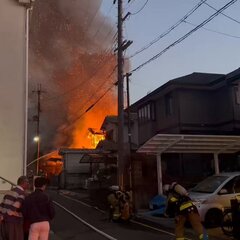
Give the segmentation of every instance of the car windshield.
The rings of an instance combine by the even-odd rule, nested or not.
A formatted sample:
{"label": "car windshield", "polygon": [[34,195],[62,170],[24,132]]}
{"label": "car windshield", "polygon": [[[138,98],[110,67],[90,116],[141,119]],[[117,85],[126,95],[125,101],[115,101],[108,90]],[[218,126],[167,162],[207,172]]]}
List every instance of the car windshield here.
{"label": "car windshield", "polygon": [[225,176],[213,176],[206,178],[206,179],[199,183],[193,188],[192,187],[191,192],[209,193],[212,193],[229,177]]}

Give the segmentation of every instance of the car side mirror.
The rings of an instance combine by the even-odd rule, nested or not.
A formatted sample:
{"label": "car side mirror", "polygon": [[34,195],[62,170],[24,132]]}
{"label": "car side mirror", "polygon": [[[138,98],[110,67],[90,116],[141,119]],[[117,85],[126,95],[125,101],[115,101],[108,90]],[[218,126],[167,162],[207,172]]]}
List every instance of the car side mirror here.
{"label": "car side mirror", "polygon": [[220,190],[219,193],[220,195],[227,194],[228,194],[228,193],[227,189],[224,188]]}

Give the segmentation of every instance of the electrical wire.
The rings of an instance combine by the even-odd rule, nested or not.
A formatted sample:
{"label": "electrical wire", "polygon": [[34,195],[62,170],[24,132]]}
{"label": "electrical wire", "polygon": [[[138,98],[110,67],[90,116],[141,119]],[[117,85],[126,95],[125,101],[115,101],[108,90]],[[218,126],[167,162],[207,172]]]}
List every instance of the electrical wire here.
{"label": "electrical wire", "polygon": [[[221,32],[211,29],[205,28],[203,26],[202,30],[203,29],[207,31],[212,32],[226,36],[234,38],[240,39],[240,36],[237,36]],[[192,26],[197,26],[197,24],[194,24],[190,22],[186,21],[183,21],[186,23]]]}
{"label": "electrical wire", "polygon": [[135,13],[131,13],[131,15],[136,15],[142,11],[146,6],[149,1],[150,0],[146,0],[146,1],[142,7],[136,12]]}
{"label": "electrical wire", "polygon": [[201,28],[209,22],[214,18],[217,16],[223,11],[229,7],[237,1],[238,0],[233,0],[229,2],[216,12],[213,14],[208,18],[196,27],[183,36],[177,40],[160,52],[148,60],[132,70],[130,73],[132,73],[140,69],[144,66],[155,60],[160,57],[160,56],[166,52],[171,48],[184,40],[189,36],[196,31]]}
{"label": "electrical wire", "polygon": [[96,37],[98,33],[102,30],[102,26],[103,27],[108,16],[111,12],[113,8],[114,5],[111,5],[107,13],[104,17],[103,21],[101,25],[96,32],[93,37],[94,39]]}
{"label": "electrical wire", "polygon": [[[240,24],[240,21],[237,20],[229,16],[224,13],[222,13],[220,14],[235,22],[239,24]],[[212,6],[206,2],[205,1],[205,5],[206,5],[212,9],[216,11],[218,10]]]}
{"label": "electrical wire", "polygon": [[[57,96],[46,99],[44,100],[47,101],[52,101],[61,99],[65,99],[64,98],[60,98],[67,95],[78,89],[78,88],[83,86],[83,83],[79,83],[72,88],[65,92]],[[117,36],[117,32],[116,32],[113,37],[113,45],[102,54],[107,56],[112,53],[115,48],[116,41],[115,37]],[[103,65],[102,65],[98,68],[94,72],[91,76],[89,80],[93,79],[96,76],[100,69],[101,69],[106,66],[107,62],[108,64],[108,59],[107,57],[106,61],[102,60]],[[105,41],[111,34],[115,28],[116,27],[112,27],[108,32],[106,35],[106,36],[103,41]],[[113,5],[109,8],[108,13],[109,15],[112,10],[113,6]],[[99,28],[94,35],[95,37],[99,31]],[[99,7],[94,16],[94,19],[96,15],[99,9]],[[104,20],[105,21],[106,17]],[[100,62],[99,65],[101,64]],[[66,102],[67,103],[70,101]],[[87,83],[86,81],[85,83]],[[93,22],[93,19],[92,20]]]}
{"label": "electrical wire", "polygon": [[[102,100],[107,93],[116,85],[114,84],[112,85],[108,88],[107,89],[96,101],[92,104],[83,112],[78,116],[72,120],[71,119],[71,123],[70,123],[66,126],[60,129],[60,131],[63,131],[67,129],[72,127],[72,125],[86,114],[93,108],[94,108],[95,105]],[[116,69],[116,68],[115,66],[112,72],[107,78],[110,78],[112,76]]]}
{"label": "electrical wire", "polygon": [[[94,92],[82,105],[73,115],[75,115],[79,113],[79,111],[81,111],[83,107],[83,106],[87,105],[96,94],[96,92]],[[108,79],[113,75],[117,68],[117,64],[113,69],[111,73],[106,77],[106,80]],[[94,105],[96,104],[92,104],[91,106],[87,108],[88,109],[83,112],[84,114],[88,112],[91,108],[92,110],[93,105]],[[99,89],[104,86],[107,82],[108,81],[104,81],[106,82],[104,84],[100,83],[100,85],[96,88]],[[84,115],[82,115],[82,114],[74,120],[74,124],[75,122],[77,120]],[[113,85],[115,85],[114,83]]]}
{"label": "electrical wire", "polygon": [[131,0],[129,1],[128,1],[127,5],[124,9],[126,12],[136,0]]}
{"label": "electrical wire", "polygon": [[145,46],[138,50],[129,57],[130,58],[132,58],[141,53],[150,47],[164,37],[176,28],[182,23],[199,8],[202,4],[206,2],[208,0],[201,0],[199,3],[186,14],[177,22],[169,28],[163,33],[158,36],[153,40],[149,43],[145,45]]}
{"label": "electrical wire", "polygon": [[[70,89],[61,94],[58,95],[50,98],[44,100],[48,102],[58,100],[67,95],[77,90],[78,88],[83,86],[83,83],[81,82]],[[109,58],[104,59],[104,58],[103,58],[101,62],[97,65],[100,67],[96,68],[96,69],[90,77],[88,81],[85,82],[85,84],[86,84],[97,75],[98,72],[102,69],[108,64]],[[115,46],[113,45],[103,53],[103,55],[104,57],[107,56],[112,53],[113,49],[114,51]]]}

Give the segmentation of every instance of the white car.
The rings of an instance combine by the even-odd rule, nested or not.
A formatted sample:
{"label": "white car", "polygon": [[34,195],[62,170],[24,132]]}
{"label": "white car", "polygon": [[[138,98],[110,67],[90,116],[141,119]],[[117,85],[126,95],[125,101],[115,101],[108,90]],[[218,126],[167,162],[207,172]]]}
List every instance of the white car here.
{"label": "white car", "polygon": [[236,199],[240,200],[240,172],[227,172],[211,176],[205,179],[189,191],[189,195],[196,205],[200,215],[202,222],[204,222],[209,226],[216,226],[221,224],[224,208],[231,208],[231,199]]}

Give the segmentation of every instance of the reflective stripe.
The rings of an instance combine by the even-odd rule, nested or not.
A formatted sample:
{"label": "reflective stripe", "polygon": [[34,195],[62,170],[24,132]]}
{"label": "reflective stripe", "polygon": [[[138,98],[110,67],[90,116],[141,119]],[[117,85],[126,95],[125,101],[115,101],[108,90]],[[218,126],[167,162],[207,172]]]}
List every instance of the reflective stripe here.
{"label": "reflective stripe", "polygon": [[188,202],[183,204],[180,206],[180,211],[181,211],[185,209],[193,206],[192,202]]}
{"label": "reflective stripe", "polygon": [[116,220],[118,220],[120,218],[121,214],[119,213],[114,213],[113,215],[113,219]]}
{"label": "reflective stripe", "polygon": [[171,202],[175,202],[179,200],[178,199],[174,197],[171,197],[170,200]]}
{"label": "reflective stripe", "polygon": [[200,235],[199,234],[199,239],[202,240],[208,240],[208,236],[207,233],[205,233]]}

